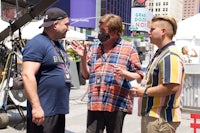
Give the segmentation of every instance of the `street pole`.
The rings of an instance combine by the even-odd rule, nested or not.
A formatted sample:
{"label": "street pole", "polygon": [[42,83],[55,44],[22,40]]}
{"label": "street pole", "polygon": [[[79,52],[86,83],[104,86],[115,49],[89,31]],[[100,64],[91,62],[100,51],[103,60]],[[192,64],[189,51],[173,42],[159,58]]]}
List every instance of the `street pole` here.
{"label": "street pole", "polygon": [[2,11],[1,4],[1,0],[0,1],[0,19],[2,19]]}
{"label": "street pole", "polygon": [[18,19],[18,18],[19,14],[18,16],[19,10],[19,5],[18,0],[16,0],[16,13],[15,18]]}

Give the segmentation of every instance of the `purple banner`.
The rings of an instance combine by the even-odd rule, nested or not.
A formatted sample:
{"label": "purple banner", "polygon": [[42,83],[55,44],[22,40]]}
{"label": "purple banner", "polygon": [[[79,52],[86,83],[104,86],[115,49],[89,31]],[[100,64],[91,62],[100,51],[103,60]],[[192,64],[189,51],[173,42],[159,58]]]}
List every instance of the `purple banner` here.
{"label": "purple banner", "polygon": [[56,7],[60,8],[66,12],[67,12],[67,13],[70,17],[70,0],[57,0],[57,2],[55,2],[52,6],[52,7]]}
{"label": "purple banner", "polygon": [[76,27],[93,28],[95,28],[96,16],[96,0],[71,0],[70,3],[70,25]]}

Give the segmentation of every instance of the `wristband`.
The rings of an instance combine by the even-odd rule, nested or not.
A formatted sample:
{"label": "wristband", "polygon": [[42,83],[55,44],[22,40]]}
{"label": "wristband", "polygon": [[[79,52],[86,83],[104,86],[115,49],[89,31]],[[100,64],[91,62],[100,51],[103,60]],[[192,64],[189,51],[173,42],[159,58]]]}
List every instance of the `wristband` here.
{"label": "wristband", "polygon": [[148,96],[147,89],[147,87],[144,92],[143,97],[147,97]]}

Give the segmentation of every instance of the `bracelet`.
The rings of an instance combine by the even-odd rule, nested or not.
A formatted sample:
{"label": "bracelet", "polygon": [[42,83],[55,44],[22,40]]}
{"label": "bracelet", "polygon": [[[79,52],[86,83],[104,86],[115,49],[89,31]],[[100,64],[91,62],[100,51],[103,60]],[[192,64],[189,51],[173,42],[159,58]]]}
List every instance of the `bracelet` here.
{"label": "bracelet", "polygon": [[144,92],[143,97],[147,97],[148,96],[147,89],[147,87]]}

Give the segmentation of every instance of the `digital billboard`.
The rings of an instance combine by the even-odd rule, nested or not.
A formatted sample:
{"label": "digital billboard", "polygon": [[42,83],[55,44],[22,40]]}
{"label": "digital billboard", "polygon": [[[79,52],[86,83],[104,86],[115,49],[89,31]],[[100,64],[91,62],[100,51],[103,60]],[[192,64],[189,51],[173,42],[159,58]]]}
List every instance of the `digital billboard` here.
{"label": "digital billboard", "polygon": [[96,16],[96,0],[71,0],[70,3],[70,25],[76,27],[91,28],[95,28]]}

